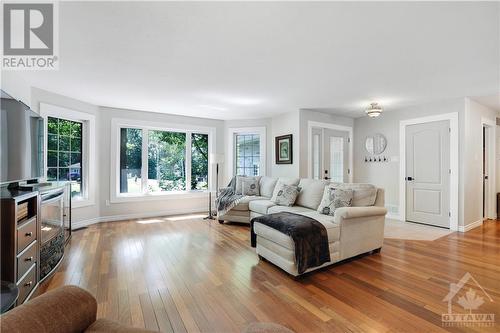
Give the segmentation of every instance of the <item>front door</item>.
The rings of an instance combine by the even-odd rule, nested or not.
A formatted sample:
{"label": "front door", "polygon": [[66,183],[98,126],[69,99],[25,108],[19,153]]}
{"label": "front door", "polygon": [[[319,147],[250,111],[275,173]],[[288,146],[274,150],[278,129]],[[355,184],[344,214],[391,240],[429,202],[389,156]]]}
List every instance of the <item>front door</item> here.
{"label": "front door", "polygon": [[348,162],[349,151],[348,147],[349,143],[349,133],[342,131],[328,129],[324,129],[323,134],[323,153],[324,179],[329,179],[333,182],[340,182],[338,183],[348,182],[349,173]]}
{"label": "front door", "polygon": [[409,221],[450,228],[450,143],[449,120],[406,126],[406,220]]}

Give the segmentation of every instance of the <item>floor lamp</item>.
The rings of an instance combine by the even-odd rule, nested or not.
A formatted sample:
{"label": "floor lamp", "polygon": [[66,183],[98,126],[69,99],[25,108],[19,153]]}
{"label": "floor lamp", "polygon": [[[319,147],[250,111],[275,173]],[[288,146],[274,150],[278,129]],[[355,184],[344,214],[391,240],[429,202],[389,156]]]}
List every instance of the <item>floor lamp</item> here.
{"label": "floor lamp", "polygon": [[[224,155],[220,154],[210,154],[210,158],[209,162],[210,164],[215,166],[216,175],[215,178],[215,186],[216,198],[217,198],[219,186],[218,183],[219,179],[219,175],[220,165],[223,164],[224,159]],[[210,181],[210,177],[207,177],[207,179],[209,187],[209,195],[208,216],[204,218],[207,219],[214,220],[217,214],[213,214],[212,205],[212,201],[211,197],[212,191],[212,185]]]}

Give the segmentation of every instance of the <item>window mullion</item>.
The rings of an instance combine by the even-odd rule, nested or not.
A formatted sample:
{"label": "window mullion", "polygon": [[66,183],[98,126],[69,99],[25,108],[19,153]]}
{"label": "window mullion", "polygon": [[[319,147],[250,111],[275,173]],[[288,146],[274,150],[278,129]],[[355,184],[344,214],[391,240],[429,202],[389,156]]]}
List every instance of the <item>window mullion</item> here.
{"label": "window mullion", "polygon": [[191,190],[191,164],[192,140],[192,136],[191,132],[186,132],[186,136],[185,157],[185,168],[186,176],[185,174],[186,186],[186,190],[189,191]]}
{"label": "window mullion", "polygon": [[149,130],[146,128],[142,128],[142,161],[141,176],[142,180],[141,184],[142,186],[142,193],[147,195],[148,191],[147,183],[148,179],[148,157],[149,135]]}

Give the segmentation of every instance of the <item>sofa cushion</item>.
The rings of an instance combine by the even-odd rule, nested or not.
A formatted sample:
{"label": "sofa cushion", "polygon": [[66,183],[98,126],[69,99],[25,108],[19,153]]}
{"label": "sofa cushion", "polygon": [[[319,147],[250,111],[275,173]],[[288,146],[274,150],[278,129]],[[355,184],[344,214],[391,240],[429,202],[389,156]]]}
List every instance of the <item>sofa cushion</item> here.
{"label": "sofa cushion", "polygon": [[[284,247],[293,250],[295,246],[291,237],[274,229],[260,223],[256,222],[254,225],[254,230],[257,235],[272,241]],[[329,243],[337,242],[340,238],[340,228],[339,224],[334,223],[334,218],[331,216],[323,215],[309,209],[304,209],[304,211],[296,213],[302,215],[307,216],[316,220],[324,225],[327,231],[328,239]],[[274,210],[272,207],[268,210]]]}
{"label": "sofa cushion", "polygon": [[298,186],[300,179],[298,178],[291,178],[282,177],[278,178],[278,183],[282,183],[288,185],[294,185]]}
{"label": "sofa cushion", "polygon": [[276,205],[268,208],[267,214],[277,213],[281,212],[285,212],[298,213],[310,211],[308,208],[299,206],[282,206]]}
{"label": "sofa cushion", "polygon": [[358,183],[331,183],[329,187],[334,187],[344,189],[351,189],[354,191],[353,196],[352,206],[355,207],[373,206],[377,198],[377,189],[374,185],[370,184]]}
{"label": "sofa cushion", "polygon": [[289,185],[282,183],[278,182],[272,197],[271,201],[278,205],[287,206],[293,206],[296,200],[299,191],[297,185]]}
{"label": "sofa cushion", "polygon": [[298,186],[300,191],[295,204],[299,206],[305,207],[316,210],[318,207],[322,199],[325,186],[329,184],[329,182],[325,180],[318,180],[303,178],[305,179],[301,179]]}
{"label": "sofa cushion", "polygon": [[250,211],[255,212],[261,214],[267,214],[269,208],[275,206],[276,204],[270,200],[266,199],[268,200],[253,200],[249,202],[249,207]]}
{"label": "sofa cushion", "polygon": [[267,199],[259,196],[246,196],[242,198],[242,200],[236,206],[232,208],[232,210],[247,211],[249,211],[249,202],[253,201],[254,200],[260,200]]}
{"label": "sofa cushion", "polygon": [[260,180],[260,195],[264,197],[270,198],[273,196],[273,192],[275,187],[278,180],[279,179],[275,178],[263,176]]}
{"label": "sofa cushion", "polygon": [[318,208],[318,212],[322,214],[334,216],[336,209],[342,207],[349,207],[352,205],[353,195],[353,189],[343,189],[337,188],[330,186],[325,187],[323,197],[320,204]]}
{"label": "sofa cushion", "polygon": [[296,178],[279,178],[274,188],[271,198],[274,198],[281,187],[281,185],[285,185],[298,186],[300,179]]}
{"label": "sofa cushion", "polygon": [[242,193],[243,195],[252,196],[260,196],[259,181],[260,180],[249,178],[248,179],[244,178],[243,180],[242,178]]}
{"label": "sofa cushion", "polygon": [[235,190],[236,194],[242,194],[242,181],[245,179],[251,179],[249,180],[255,179],[259,181],[261,177],[259,176],[252,177],[248,177],[244,175],[239,175],[237,176],[236,177],[236,181]]}

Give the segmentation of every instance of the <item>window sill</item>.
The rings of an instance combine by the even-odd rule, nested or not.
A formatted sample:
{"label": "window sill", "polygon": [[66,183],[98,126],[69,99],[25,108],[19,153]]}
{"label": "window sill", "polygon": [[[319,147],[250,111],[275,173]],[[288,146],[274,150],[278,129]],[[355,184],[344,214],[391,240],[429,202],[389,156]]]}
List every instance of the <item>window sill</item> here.
{"label": "window sill", "polygon": [[113,203],[152,201],[164,200],[175,199],[186,199],[207,198],[209,191],[205,190],[203,191],[184,191],[163,193],[139,194],[122,194],[111,198],[110,202]]}

